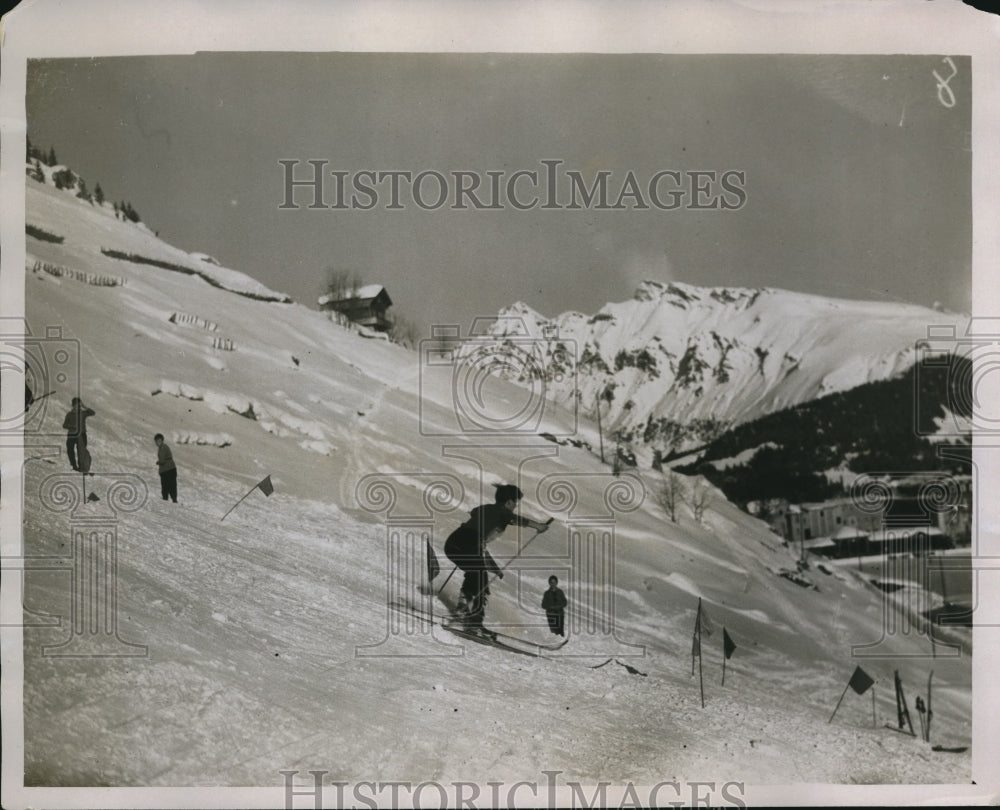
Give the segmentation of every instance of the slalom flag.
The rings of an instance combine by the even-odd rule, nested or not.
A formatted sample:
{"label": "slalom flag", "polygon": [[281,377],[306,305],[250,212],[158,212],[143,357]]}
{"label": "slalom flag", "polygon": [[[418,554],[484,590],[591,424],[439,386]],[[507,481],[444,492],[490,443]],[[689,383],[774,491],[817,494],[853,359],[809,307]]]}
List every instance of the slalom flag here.
{"label": "slalom flag", "polygon": [[862,695],[874,684],[874,680],[858,665],[850,680],[849,685],[857,694]]}
{"label": "slalom flag", "polygon": [[725,659],[730,659],[737,646],[733,641],[724,627],[723,628],[723,635],[724,653]]}
{"label": "slalom flag", "polygon": [[[701,633],[703,626],[703,616],[704,610],[701,597],[698,598],[698,606],[693,636],[692,661],[692,677],[694,673],[695,656],[697,656],[698,662],[699,684],[702,708],[705,707],[702,666],[701,643]],[[707,627],[705,629],[710,633]]]}
{"label": "slalom flag", "polygon": [[259,488],[263,492],[266,497],[273,493],[273,486],[269,475],[252,488],[231,507],[220,520],[220,522],[224,521],[227,516],[255,490]]}
{"label": "slalom flag", "polygon": [[428,575],[429,581],[433,581],[435,577],[439,574],[441,569],[434,551],[428,539],[426,539],[426,552]]}
{"label": "slalom flag", "polygon": [[722,667],[722,684],[724,686],[726,669],[726,662],[732,655],[736,648],[736,646],[729,635],[725,627],[723,627],[723,639],[724,657]]}
{"label": "slalom flag", "polygon": [[715,626],[703,605],[701,611],[701,627],[707,635],[711,636],[715,630]]}
{"label": "slalom flag", "polygon": [[[874,680],[859,666],[857,666],[849,682],[844,688],[844,690],[828,722],[832,721],[844,698],[849,688],[861,695],[863,694],[874,685]],[[873,716],[874,714],[874,691],[873,693]]]}

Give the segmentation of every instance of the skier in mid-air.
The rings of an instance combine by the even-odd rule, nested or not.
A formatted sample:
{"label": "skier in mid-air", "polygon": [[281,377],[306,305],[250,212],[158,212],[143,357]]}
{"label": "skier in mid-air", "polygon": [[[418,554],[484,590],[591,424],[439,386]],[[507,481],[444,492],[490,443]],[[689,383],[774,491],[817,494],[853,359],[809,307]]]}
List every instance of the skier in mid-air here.
{"label": "skier in mid-air", "polygon": [[495,503],[478,506],[471,511],[470,519],[454,531],[446,540],[444,548],[446,556],[465,574],[461,590],[461,598],[455,612],[463,616],[465,627],[474,632],[483,632],[483,620],[488,593],[488,579],[491,572],[502,579],[503,573],[487,550],[487,544],[501,534],[510,524],[532,528],[542,534],[549,526],[551,521],[543,523],[515,514],[517,503],[524,495],[516,485],[496,485]]}

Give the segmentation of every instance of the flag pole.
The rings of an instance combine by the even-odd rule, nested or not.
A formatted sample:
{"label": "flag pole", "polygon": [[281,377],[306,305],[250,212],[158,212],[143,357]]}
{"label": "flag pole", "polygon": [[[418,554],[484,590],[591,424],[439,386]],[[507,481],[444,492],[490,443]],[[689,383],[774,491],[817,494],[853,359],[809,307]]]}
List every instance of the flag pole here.
{"label": "flag pole", "polygon": [[227,516],[236,508],[248,497],[253,493],[253,491],[259,487],[259,484],[255,484],[243,497],[241,497],[237,503],[226,512],[220,520],[220,522],[224,521]]}
{"label": "flag pole", "polygon": [[257,488],[256,486],[247,493],[232,507],[224,514],[220,520],[220,522],[224,521],[227,516],[254,491],[252,490]]}
{"label": "flag pole", "polygon": [[723,659],[722,674],[722,678],[721,685],[725,686],[724,685],[725,680],[726,664],[726,656],[724,651]]}
{"label": "flag pole", "polygon": [[873,728],[877,726],[876,715],[876,708],[875,687],[873,683],[872,690],[872,710],[873,724]]}
{"label": "flag pole", "polygon": [[699,597],[695,623],[693,632],[692,655],[692,678],[695,673],[695,658],[699,635],[700,624],[701,602],[701,598]]}
{"label": "flag pole", "polygon": [[843,692],[828,722],[831,723],[845,696],[849,687],[851,686],[849,682],[845,687]]}
{"label": "flag pole", "polygon": [[701,701],[702,708],[706,707],[705,706],[703,680],[703,667],[702,660],[701,637],[701,630],[700,626],[701,618],[701,599],[699,596],[698,625],[698,664]]}

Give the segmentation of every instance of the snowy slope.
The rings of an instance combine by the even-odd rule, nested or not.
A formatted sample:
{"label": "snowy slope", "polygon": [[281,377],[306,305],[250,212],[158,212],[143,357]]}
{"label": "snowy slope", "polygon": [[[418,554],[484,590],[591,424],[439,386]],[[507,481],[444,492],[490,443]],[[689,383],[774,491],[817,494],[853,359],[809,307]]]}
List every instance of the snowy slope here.
{"label": "snowy slope", "polygon": [[[387,638],[387,538],[412,516],[433,514],[433,543],[447,576],[443,540],[494,481],[518,481],[526,493],[524,514],[558,520],[494,588],[487,623],[534,623],[510,631],[544,641],[546,633],[538,606],[547,576],[565,562],[569,523],[605,510],[609,473],[588,451],[537,439],[445,435],[455,420],[451,368],[421,368],[421,355],[347,331],[303,306],[255,300],[181,273],[110,258],[100,248],[211,265],[157,240],[149,231],[29,179],[27,222],[66,239],[60,244],[27,237],[28,260],[124,281],[113,288],[39,270],[26,272],[26,317],[33,335],[58,325],[64,338],[79,341],[83,400],[97,412],[88,422],[95,474],[86,484],[100,499],[71,514],[56,509],[46,487],[67,468],[59,426],[75,387],[56,383],[30,416],[37,435],[25,455],[24,553],[31,556],[66,556],[74,520],[107,508],[115,474],[139,476],[150,498],[117,519],[120,639],[149,647],[147,658],[72,658],[42,656],[42,646],[64,642],[69,627],[26,627],[24,634],[24,769],[26,785],[219,786],[284,784],[280,769],[324,769],[331,780],[545,781],[542,770],[561,770],[560,781],[650,784],[677,778],[755,783],[969,783],[971,754],[934,754],[927,743],[882,728],[895,718],[891,674],[897,668],[913,695],[934,669],[935,744],[968,746],[971,738],[970,638],[964,630],[950,631],[963,650],[961,658],[851,659],[851,645],[877,642],[883,635],[885,597],[846,568],[807,573],[818,589],[801,587],[775,573],[793,566],[794,551],[716,493],[700,525],[686,507],[678,524],[668,522],[652,496],[659,476],[642,471],[646,500],[614,513],[614,578],[606,590],[614,606],[615,637],[628,644],[614,655],[646,677],[608,660],[602,640],[582,633],[550,660],[525,657],[448,638],[401,637],[407,657],[359,657],[356,650]],[[25,574],[25,624],[38,625],[40,615],[70,616],[72,592],[66,569]],[[179,466],[180,505],[160,501],[152,435],[163,432]],[[691,671],[691,636],[699,596],[717,627],[704,649],[706,707]],[[848,697],[832,724],[829,715],[857,663],[877,678],[878,728],[872,728],[870,695]],[[821,381],[780,383],[783,358],[775,356],[757,402],[789,401]],[[454,476],[461,488],[427,513],[423,487],[430,474]],[[881,651],[912,656],[930,653],[927,636],[911,633],[888,637]],[[380,473],[394,487],[393,525],[363,482]],[[549,497],[541,485],[548,475],[573,480],[578,506]],[[523,390],[491,377],[486,395],[516,408]],[[548,407],[538,431],[571,432],[571,415]],[[222,523],[224,512],[268,473],[276,490],[268,499],[257,490]],[[739,645],[720,687],[722,625]],[[490,547],[502,564],[518,550],[513,528]],[[645,301],[650,340],[663,302]],[[439,607],[455,603],[458,577],[446,585]],[[567,316],[559,327],[583,337],[581,320]],[[676,354],[688,338],[677,334],[665,348]],[[609,320],[601,344],[616,346]],[[617,324],[627,305],[608,305]]]}
{"label": "snowy slope", "polygon": [[[188,253],[163,242],[142,222],[129,223],[116,217],[113,203],[86,202],[77,197],[77,186],[58,190],[53,186],[52,175],[68,168],[61,165],[49,166],[40,163],[39,168],[45,178],[44,185],[31,179],[26,181],[30,187],[44,191],[54,218],[58,223],[53,231],[45,228],[27,212],[26,222],[79,245],[86,243],[91,251],[111,250],[170,265],[177,272],[197,275],[215,286],[245,295],[266,300],[290,302],[289,296],[272,291],[259,282],[238,271],[223,267],[212,256],[199,252]],[[119,232],[114,223],[128,224],[127,237],[113,241],[102,237]],[[96,264],[116,276],[120,265],[113,261]]]}
{"label": "snowy slope", "polygon": [[905,304],[841,300],[774,289],[706,288],[680,283],[645,281],[630,300],[607,304],[592,316],[570,311],[549,320],[521,302],[502,311],[488,333],[495,337],[526,336],[537,341],[545,356],[549,396],[566,405],[578,398],[580,408],[594,417],[597,399],[602,396],[602,417],[609,432],[620,429],[636,445],[671,451],[700,444],[732,426],[818,397],[898,375],[914,364],[916,341],[927,338],[929,326],[952,325],[963,331],[969,317]]}

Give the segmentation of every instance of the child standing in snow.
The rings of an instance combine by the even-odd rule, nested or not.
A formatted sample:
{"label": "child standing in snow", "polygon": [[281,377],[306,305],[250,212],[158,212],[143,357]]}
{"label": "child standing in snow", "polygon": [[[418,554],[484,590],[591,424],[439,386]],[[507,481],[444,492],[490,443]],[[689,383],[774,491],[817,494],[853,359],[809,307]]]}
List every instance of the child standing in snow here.
{"label": "child standing in snow", "polygon": [[163,500],[171,499],[173,503],[177,503],[177,469],[170,448],[165,442],[163,434],[157,433],[154,438],[157,448],[157,463],[161,484],[161,492]]}
{"label": "child standing in snow", "polygon": [[564,592],[558,586],[558,578],[553,575],[548,578],[549,587],[542,596],[542,607],[546,612],[549,626],[552,633],[564,637],[564,612],[567,602]]}
{"label": "child standing in snow", "polygon": [[494,504],[484,504],[473,509],[469,520],[458,528],[446,540],[444,549],[447,556],[465,575],[461,590],[458,612],[467,614],[465,622],[467,627],[474,630],[481,629],[489,590],[487,586],[489,574],[493,573],[502,578],[503,574],[487,550],[486,545],[502,533],[509,524],[533,528],[539,533],[544,532],[550,524],[535,521],[516,514],[517,502],[524,496],[519,488],[513,485],[497,485]]}
{"label": "child standing in snow", "polygon": [[87,446],[86,418],[95,415],[95,411],[85,406],[79,397],[73,397],[71,407],[64,419],[63,428],[67,430],[67,439],[66,443],[67,455],[73,470],[77,471],[81,470],[80,461],[77,456],[78,448],[82,457]]}

